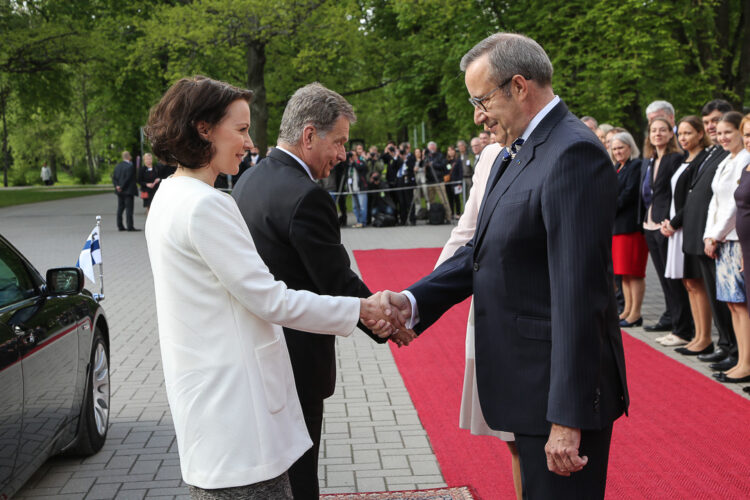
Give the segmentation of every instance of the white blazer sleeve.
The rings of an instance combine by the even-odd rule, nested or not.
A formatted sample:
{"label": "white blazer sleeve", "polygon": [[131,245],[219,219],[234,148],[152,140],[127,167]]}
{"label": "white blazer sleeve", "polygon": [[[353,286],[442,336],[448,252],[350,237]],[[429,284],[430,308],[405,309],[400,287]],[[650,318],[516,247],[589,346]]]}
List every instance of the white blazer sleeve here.
{"label": "white blazer sleeve", "polygon": [[275,280],[258,253],[245,222],[234,200],[228,196],[206,196],[196,203],[189,218],[188,233],[191,243],[218,279],[233,297],[255,315],[268,322],[299,330],[348,336],[354,330],[359,319],[360,303],[358,298],[317,295],[308,291],[289,290],[283,282]]}
{"label": "white blazer sleeve", "polygon": [[744,165],[741,156],[731,159],[727,157],[728,164],[722,164],[717,170],[713,185],[717,187],[710,202],[706,228],[704,232],[704,238],[712,238],[718,241],[724,241],[734,230],[736,226],[736,205],[733,195],[739,182]]}
{"label": "white blazer sleeve", "polygon": [[477,219],[492,166],[497,156],[503,147],[496,143],[487,146],[482,153],[476,166],[472,179],[472,187],[462,215],[453,230],[436,263],[435,268],[453,255],[459,247],[463,246],[472,239],[476,230]]}

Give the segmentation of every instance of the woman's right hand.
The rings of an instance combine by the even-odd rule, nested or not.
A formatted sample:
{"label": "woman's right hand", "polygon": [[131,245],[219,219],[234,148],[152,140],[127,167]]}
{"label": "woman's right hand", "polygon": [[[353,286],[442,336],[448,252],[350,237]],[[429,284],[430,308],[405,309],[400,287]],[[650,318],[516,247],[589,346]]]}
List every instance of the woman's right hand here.
{"label": "woman's right hand", "polygon": [[704,241],[704,253],[709,257],[716,260],[716,252],[718,245],[714,239],[710,238],[706,238]]}

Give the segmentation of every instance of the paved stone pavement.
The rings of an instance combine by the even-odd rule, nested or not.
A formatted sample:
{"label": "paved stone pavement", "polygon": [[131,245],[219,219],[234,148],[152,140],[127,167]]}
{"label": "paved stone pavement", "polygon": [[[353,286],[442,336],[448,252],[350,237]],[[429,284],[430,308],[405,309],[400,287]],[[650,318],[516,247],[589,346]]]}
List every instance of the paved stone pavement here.
{"label": "paved stone pavement", "polygon": [[[151,276],[143,233],[116,232],[114,220],[115,198],[108,194],[0,209],[0,232],[22,251],[43,274],[50,267],[73,265],[98,213],[103,217],[102,236],[106,299],[103,303],[110,326],[112,407],[108,439],[102,451],[89,459],[52,458],[32,477],[15,498],[30,499],[100,499],[187,498],[187,491],[181,479],[173,428],[163,386]],[[445,486],[439,466],[389,349],[382,348],[360,333],[348,339],[337,339],[339,371],[336,394],[326,402],[320,474],[323,493],[413,489]],[[452,226],[420,226],[407,228],[344,229],[341,236],[348,249],[439,247],[446,241]],[[653,269],[649,269],[645,305],[643,311],[646,324],[656,321],[664,305]],[[706,365],[655,345],[641,328],[633,328],[629,333],[708,376]],[[142,209],[136,209],[136,226],[142,228],[145,222]],[[745,397],[738,385],[728,386]]]}

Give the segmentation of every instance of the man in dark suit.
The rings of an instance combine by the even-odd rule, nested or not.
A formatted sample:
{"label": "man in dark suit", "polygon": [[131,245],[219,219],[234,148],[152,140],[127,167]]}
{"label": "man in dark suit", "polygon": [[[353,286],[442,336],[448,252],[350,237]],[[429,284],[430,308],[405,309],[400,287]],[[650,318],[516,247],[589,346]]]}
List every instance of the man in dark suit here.
{"label": "man in dark suit", "polygon": [[567,108],[551,88],[552,66],[544,50],[534,41],[518,34],[498,33],[487,38],[470,50],[461,61],[477,124],[483,124],[492,131],[507,130],[510,147],[493,164],[473,239],[434,271],[401,294],[386,292],[383,296],[384,312],[412,318],[406,323],[421,332],[435,322],[448,308],[473,294],[476,326],[475,349],[478,392],[483,414],[491,428],[514,432],[520,456],[525,499],[592,499],[604,497],[612,424],[628,407],[623,347],[614,297],[611,244],[617,194],[615,171],[600,141]]}
{"label": "man in dark suit", "polygon": [[[394,167],[396,178],[396,188],[416,187],[416,182],[414,168],[416,161],[415,157],[411,152],[411,148],[409,142],[404,142],[399,145],[398,155],[392,163]],[[413,202],[414,189],[400,189],[397,193],[399,200],[399,223],[402,225],[416,225],[416,219],[415,208]]]}
{"label": "man in dark suit", "polygon": [[[123,151],[122,156],[122,161],[117,164],[114,170],[113,177],[113,184],[115,188],[115,193],[117,197],[117,226],[119,231],[141,231],[134,227],[133,215],[134,207],[134,197],[138,195],[138,191],[136,183],[136,174],[135,167],[132,162],[130,153],[127,151]],[[122,216],[124,211],[126,215],[126,221],[127,227],[123,225]]]}
{"label": "man in dark suit", "polygon": [[[316,83],[300,88],[289,101],[282,117],[277,148],[241,177],[232,193],[248,226],[260,256],[276,279],[281,280],[292,289],[307,290],[320,294],[369,297],[372,293],[351,269],[348,254],[341,243],[339,225],[333,198],[314,181],[328,176],[334,166],[346,158],[344,146],[348,139],[349,125],[356,120],[352,107],[342,96]],[[334,393],[336,360],[334,336],[284,329],[297,389],[307,427],[314,444],[288,471],[293,493],[296,500],[319,499],[317,462],[320,443],[324,400]],[[385,342],[361,325],[376,342]]]}
{"label": "man in dark suit", "polygon": [[706,224],[708,209],[713,193],[711,184],[718,165],[729,153],[717,144],[716,125],[723,114],[733,109],[727,101],[718,99],[709,102],[702,108],[702,119],[705,130],[713,144],[708,150],[707,156],[693,176],[683,210],[683,252],[697,256],[700,266],[704,285],[709,295],[713,319],[719,334],[718,347],[713,353],[699,355],[698,359],[707,362],[712,362],[711,368],[723,371],[730,368],[736,364],[737,356],[737,346],[729,310],[725,302],[716,300],[716,268],[715,261],[705,255],[703,236]]}

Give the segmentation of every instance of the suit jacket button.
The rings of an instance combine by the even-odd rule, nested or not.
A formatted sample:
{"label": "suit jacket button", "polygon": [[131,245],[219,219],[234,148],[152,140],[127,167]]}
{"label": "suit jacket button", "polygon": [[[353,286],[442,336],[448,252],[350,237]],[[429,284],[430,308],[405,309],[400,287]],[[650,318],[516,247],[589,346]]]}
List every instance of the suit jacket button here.
{"label": "suit jacket button", "polygon": [[474,271],[478,271],[479,269],[479,264],[475,262],[473,267]]}

